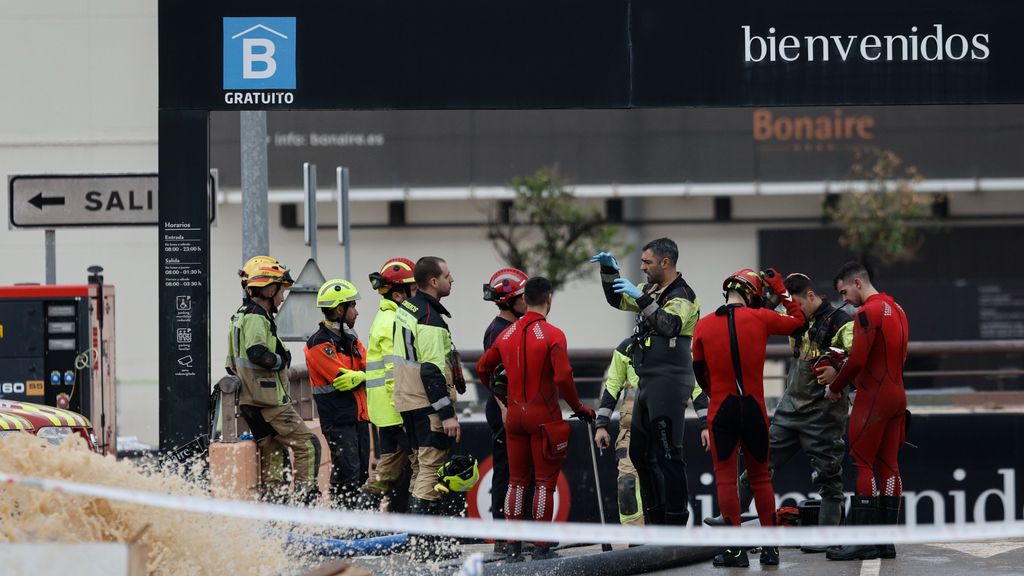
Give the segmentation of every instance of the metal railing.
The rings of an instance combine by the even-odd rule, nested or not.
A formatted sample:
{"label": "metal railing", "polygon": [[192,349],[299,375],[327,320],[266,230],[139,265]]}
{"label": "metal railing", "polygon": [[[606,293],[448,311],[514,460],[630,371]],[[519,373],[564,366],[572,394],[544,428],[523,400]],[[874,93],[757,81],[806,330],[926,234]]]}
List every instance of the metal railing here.
{"label": "metal railing", "polygon": [[[971,356],[990,354],[1024,354],[1024,339],[1018,340],[939,341],[923,341],[909,342],[908,353],[909,358],[926,357]],[[942,370],[908,371],[904,372],[904,378],[972,377],[997,379],[1004,378],[1015,378],[1024,376],[1024,357],[1017,367],[970,370]],[[586,348],[569,351],[570,361],[575,365],[579,363],[596,363],[605,367],[611,358],[611,349]],[[793,358],[791,346],[783,344],[771,344],[767,346],[766,355],[767,360],[787,360]],[[468,367],[473,366],[482,354],[481,350],[462,351],[462,358]],[[588,383],[604,381],[602,376],[582,376],[575,379],[580,383]],[[778,379],[784,376],[766,375],[767,379]],[[475,371],[467,369],[468,374]]]}

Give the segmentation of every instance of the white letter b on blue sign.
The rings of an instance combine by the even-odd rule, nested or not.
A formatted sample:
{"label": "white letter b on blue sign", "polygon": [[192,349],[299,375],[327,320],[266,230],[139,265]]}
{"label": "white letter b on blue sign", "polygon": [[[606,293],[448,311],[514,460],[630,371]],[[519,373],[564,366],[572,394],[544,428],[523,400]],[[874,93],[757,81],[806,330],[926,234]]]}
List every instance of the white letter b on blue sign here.
{"label": "white letter b on blue sign", "polygon": [[223,22],[223,89],[294,89],[296,85],[295,44],[295,17],[248,17],[242,18],[224,17]]}

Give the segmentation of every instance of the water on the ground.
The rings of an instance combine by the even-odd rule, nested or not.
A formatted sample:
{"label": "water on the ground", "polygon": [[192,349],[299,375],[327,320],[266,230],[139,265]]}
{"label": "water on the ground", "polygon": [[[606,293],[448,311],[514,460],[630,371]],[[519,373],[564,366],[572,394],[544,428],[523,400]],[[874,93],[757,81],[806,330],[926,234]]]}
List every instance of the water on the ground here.
{"label": "water on the ground", "polygon": [[[148,547],[148,572],[155,576],[193,576],[230,574],[271,575],[300,573],[316,561],[298,556],[295,550],[286,550],[283,535],[253,521],[177,511],[3,484],[0,488],[0,542],[129,542],[137,539]],[[123,488],[133,490],[192,496],[206,496],[206,489],[199,483],[184,479],[181,472],[153,461],[146,463],[118,460],[89,451],[81,439],[75,435],[59,447],[28,434],[14,434],[0,438],[0,471],[27,476]]]}

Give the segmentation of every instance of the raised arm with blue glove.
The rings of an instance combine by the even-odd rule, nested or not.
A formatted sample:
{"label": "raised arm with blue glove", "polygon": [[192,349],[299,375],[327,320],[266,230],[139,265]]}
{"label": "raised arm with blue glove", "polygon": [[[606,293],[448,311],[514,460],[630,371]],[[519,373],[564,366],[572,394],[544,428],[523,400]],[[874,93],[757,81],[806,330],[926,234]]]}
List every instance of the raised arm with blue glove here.
{"label": "raised arm with blue glove", "polygon": [[611,268],[617,271],[620,269],[619,264],[611,253],[607,252],[600,252],[592,257],[590,261],[593,263],[598,263],[605,267]]}
{"label": "raised arm with blue glove", "polygon": [[628,279],[620,277],[613,281],[612,286],[615,293],[627,295],[635,301],[642,295],[641,289],[630,281]]}

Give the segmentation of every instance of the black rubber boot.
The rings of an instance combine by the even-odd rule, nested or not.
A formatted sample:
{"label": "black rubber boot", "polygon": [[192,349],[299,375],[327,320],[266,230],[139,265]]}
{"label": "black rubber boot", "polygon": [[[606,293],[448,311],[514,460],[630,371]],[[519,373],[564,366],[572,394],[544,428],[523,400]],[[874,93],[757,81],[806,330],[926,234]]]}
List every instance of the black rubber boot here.
{"label": "black rubber boot", "polygon": [[[848,524],[860,526],[874,525],[878,524],[878,510],[877,497],[854,496],[851,501],[851,508],[848,518]],[[878,545],[870,544],[868,545],[846,545],[830,548],[826,553],[826,557],[830,560],[842,561],[853,560],[863,560],[874,559],[878,557]]]}
{"label": "black rubber boot", "polygon": [[645,525],[665,525],[665,512],[664,507],[659,506],[645,509],[644,513]]}
{"label": "black rubber boot", "polygon": [[713,567],[749,567],[749,559],[746,550],[741,548],[727,548],[713,558]]}
{"label": "black rubber boot", "polygon": [[359,494],[357,508],[362,510],[373,511],[380,511],[383,498],[383,494],[361,491]]}
{"label": "black rubber boot", "polygon": [[318,503],[321,497],[321,492],[317,486],[314,485],[304,490],[298,490],[295,495],[295,500],[299,505],[307,507],[313,507]]}
{"label": "black rubber boot", "polygon": [[[826,499],[821,502],[818,517],[818,526],[839,526],[842,513],[842,501],[835,499]],[[830,546],[822,545],[817,546],[801,546],[801,551],[807,553],[823,553],[827,551]]]}
{"label": "black rubber boot", "polygon": [[558,557],[558,554],[553,550],[554,544],[550,543],[536,544],[531,554],[532,560],[544,560]]}
{"label": "black rubber boot", "polygon": [[[465,499],[463,495],[453,493],[442,497],[442,499],[432,503],[432,513],[437,516],[460,516],[465,507]],[[434,536],[435,547],[434,560],[449,560],[461,557],[461,553],[459,542],[456,538],[449,536]]]}
{"label": "black rubber boot", "polygon": [[[430,535],[416,534],[410,540],[409,547],[412,558],[418,562],[423,562],[432,561],[436,545],[436,537]],[[427,515],[431,514],[433,503],[429,501],[413,496],[409,497],[408,513],[412,514]]]}
{"label": "black rubber boot", "polygon": [[689,512],[677,513],[666,512],[664,516],[666,525],[675,526],[686,526],[689,518]]}
{"label": "black rubber boot", "polygon": [[[879,504],[879,513],[880,523],[884,525],[897,525],[899,522],[899,518],[901,503],[901,497],[887,496],[881,496],[878,498]],[[894,544],[883,544],[878,546],[878,554],[880,558],[887,559],[893,559],[897,556]]]}
{"label": "black rubber boot", "polygon": [[508,542],[505,547],[506,558],[506,562],[513,563],[525,561],[522,551],[522,542]]}
{"label": "black rubber boot", "polygon": [[763,546],[760,553],[760,557],[759,561],[761,566],[777,566],[780,561],[780,557],[779,548],[774,546]]}

